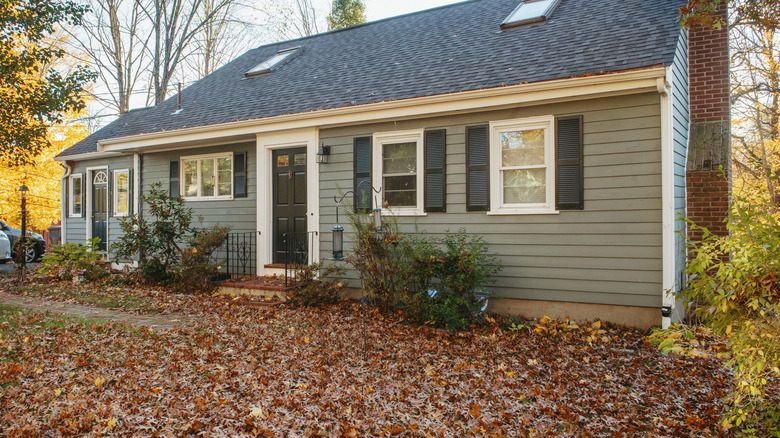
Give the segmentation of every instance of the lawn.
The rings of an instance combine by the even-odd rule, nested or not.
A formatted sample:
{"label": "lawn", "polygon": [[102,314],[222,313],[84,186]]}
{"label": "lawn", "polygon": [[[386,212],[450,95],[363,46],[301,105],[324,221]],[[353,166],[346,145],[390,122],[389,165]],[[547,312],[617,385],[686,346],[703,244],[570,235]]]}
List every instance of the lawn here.
{"label": "lawn", "polygon": [[135,311],[181,312],[199,322],[167,332],[70,318],[0,306],[0,428],[6,436],[88,435],[153,436],[437,436],[716,436],[722,400],[732,382],[714,353],[694,356],[661,355],[639,331],[591,323],[575,324],[545,320],[507,327],[499,321],[467,332],[453,333],[412,326],[367,312],[364,336],[360,307],[353,302],[321,310],[295,309],[284,306],[244,306],[195,297],[155,294],[139,297],[137,292],[113,288],[112,295],[132,295],[143,304]]}

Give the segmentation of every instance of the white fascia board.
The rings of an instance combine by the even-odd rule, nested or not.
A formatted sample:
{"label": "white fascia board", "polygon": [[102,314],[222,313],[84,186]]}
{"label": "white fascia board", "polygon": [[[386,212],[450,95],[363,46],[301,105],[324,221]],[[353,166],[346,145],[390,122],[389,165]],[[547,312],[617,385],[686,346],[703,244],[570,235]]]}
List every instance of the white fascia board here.
{"label": "white fascia board", "polygon": [[98,142],[98,150],[105,152],[152,150],[169,147],[173,144],[189,142],[201,142],[212,139],[217,141],[226,137],[235,137],[313,127],[323,128],[385,120],[409,119],[424,116],[443,115],[465,111],[485,110],[519,106],[657,91],[657,79],[666,77],[666,69],[661,67],[629,72],[599,75],[501,87],[354,106],[205,126],[102,140]]}
{"label": "white fascia board", "polygon": [[119,151],[96,151],[98,152],[93,152],[78,154],[71,155],[59,157],[54,157],[53,160],[58,162],[75,161],[83,161],[87,160],[107,158],[121,156],[125,154]]}

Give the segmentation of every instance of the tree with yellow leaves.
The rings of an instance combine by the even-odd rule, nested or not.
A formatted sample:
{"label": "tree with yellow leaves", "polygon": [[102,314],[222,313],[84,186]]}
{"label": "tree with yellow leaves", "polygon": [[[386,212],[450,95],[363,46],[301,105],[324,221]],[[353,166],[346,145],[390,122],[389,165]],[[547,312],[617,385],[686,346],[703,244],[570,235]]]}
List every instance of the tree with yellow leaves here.
{"label": "tree with yellow leaves", "polygon": [[38,230],[45,230],[53,223],[57,223],[60,219],[60,178],[64,168],[52,158],[66,148],[71,146],[88,135],[87,125],[75,122],[77,118],[83,114],[73,114],[68,115],[64,123],[53,126],[48,130],[48,139],[49,146],[44,148],[41,153],[33,158],[30,164],[17,167],[11,167],[5,164],[0,164],[0,180],[2,184],[0,188],[0,217],[10,225],[16,227],[20,226],[21,213],[20,209],[21,197],[18,189],[23,184],[27,186],[29,190],[27,194],[28,225]]}

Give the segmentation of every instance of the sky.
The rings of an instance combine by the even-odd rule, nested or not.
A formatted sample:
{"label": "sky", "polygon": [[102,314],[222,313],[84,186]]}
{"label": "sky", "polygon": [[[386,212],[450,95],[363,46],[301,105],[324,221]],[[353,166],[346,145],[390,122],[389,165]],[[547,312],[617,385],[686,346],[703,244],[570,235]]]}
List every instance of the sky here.
{"label": "sky", "polygon": [[422,10],[428,9],[448,4],[456,3],[463,0],[364,0],[366,7],[366,16],[369,21],[373,21],[385,18]]}

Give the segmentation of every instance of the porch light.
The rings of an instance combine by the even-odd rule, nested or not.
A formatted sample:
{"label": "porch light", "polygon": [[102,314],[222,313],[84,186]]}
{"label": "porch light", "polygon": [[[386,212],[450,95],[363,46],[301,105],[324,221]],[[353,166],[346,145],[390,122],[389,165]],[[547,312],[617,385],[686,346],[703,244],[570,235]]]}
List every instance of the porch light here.
{"label": "porch light", "polygon": [[327,146],[323,143],[317,153],[317,162],[322,164],[326,164],[329,162],[330,150],[330,146]]}
{"label": "porch light", "polygon": [[344,259],[343,254],[343,234],[344,228],[338,225],[335,225],[332,230],[333,252],[333,260],[339,260],[339,261]]}

